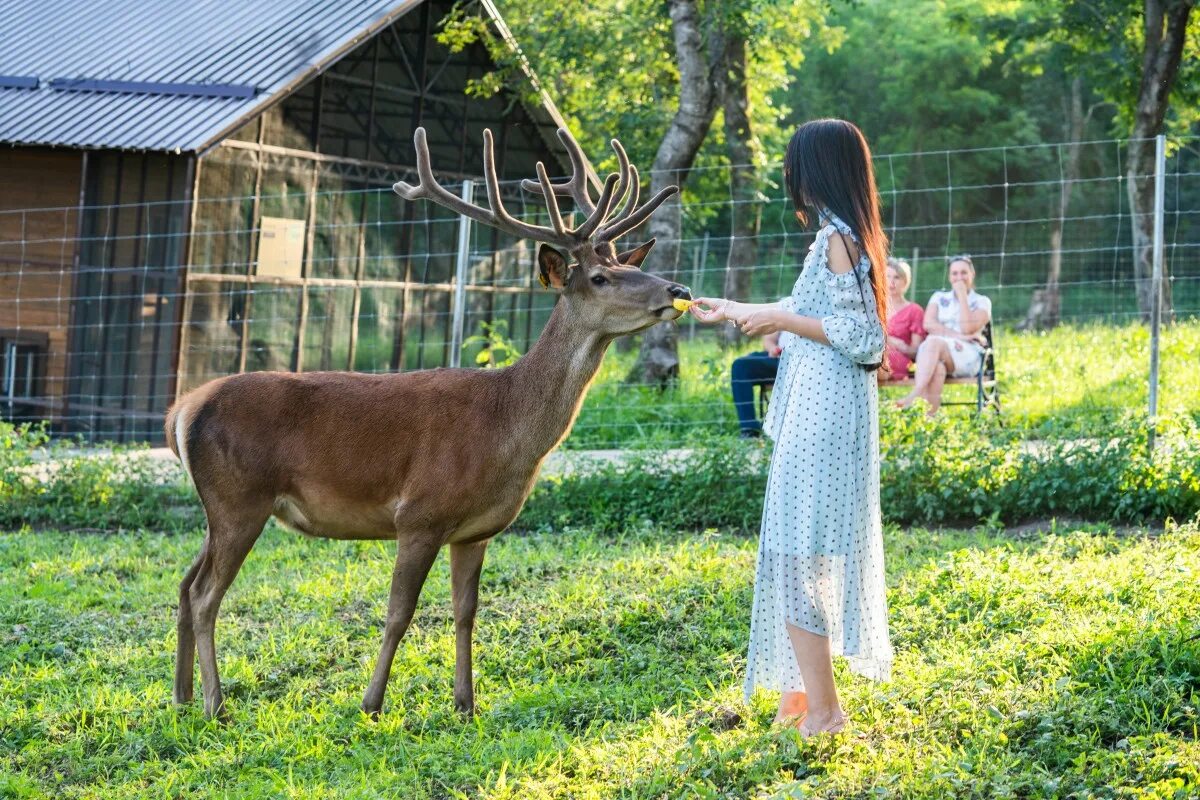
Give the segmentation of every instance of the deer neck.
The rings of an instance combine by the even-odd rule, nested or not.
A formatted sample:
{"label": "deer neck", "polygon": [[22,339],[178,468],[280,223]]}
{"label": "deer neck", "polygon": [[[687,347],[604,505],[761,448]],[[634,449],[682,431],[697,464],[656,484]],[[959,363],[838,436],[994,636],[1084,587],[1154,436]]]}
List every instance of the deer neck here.
{"label": "deer neck", "polygon": [[513,382],[513,388],[520,400],[511,406],[513,428],[520,432],[519,447],[523,454],[539,461],[567,435],[577,416],[587,391],[598,370],[612,338],[570,324],[561,300],[555,307],[543,332],[528,352],[507,370]]}

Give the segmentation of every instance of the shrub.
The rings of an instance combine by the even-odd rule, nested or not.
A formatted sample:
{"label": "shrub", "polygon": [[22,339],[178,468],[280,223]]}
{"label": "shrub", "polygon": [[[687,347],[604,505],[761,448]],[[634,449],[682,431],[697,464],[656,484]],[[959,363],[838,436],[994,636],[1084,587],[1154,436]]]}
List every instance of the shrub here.
{"label": "shrub", "polygon": [[1159,420],[1156,448],[1151,455],[1145,417],[1129,414],[1111,424],[1105,437],[1079,438],[1077,430],[1067,426],[1046,429],[1047,438],[1029,441],[990,418],[968,420],[940,417],[929,421],[922,414],[883,414],[881,499],[885,516],[900,523],[967,523],[988,520],[1013,522],[1059,515],[1084,519],[1138,522],[1192,518],[1200,508],[1200,431],[1190,415]]}
{"label": "shrub", "polygon": [[[885,519],[900,524],[974,524],[984,522],[1015,522],[1058,516],[1101,521],[1143,522],[1193,518],[1200,510],[1200,429],[1189,415],[1160,420],[1157,430],[1158,446],[1151,456],[1145,420],[1132,414],[1111,425],[1106,438],[1081,438],[1069,427],[1048,431],[1050,438],[1031,442],[990,418],[936,417],[887,410],[881,416],[881,503]],[[678,528],[729,527],[745,529],[757,528],[769,461],[764,445],[732,439],[718,439],[683,456],[665,451],[642,451],[623,464],[607,464],[540,481],[516,525],[527,528],[577,526],[614,530],[645,520]]]}
{"label": "shrub", "polygon": [[69,443],[50,441],[44,427],[24,425],[16,427],[0,421],[0,528],[13,529],[26,526],[105,530],[148,528],[173,532],[191,529],[203,523],[203,514],[194,493],[171,464],[157,463],[148,457],[145,446],[120,446],[110,451],[82,455],[69,449]]}
{"label": "shrub", "polygon": [[568,474],[544,476],[538,483],[515,526],[527,529],[584,526],[596,531],[613,532],[648,523],[679,529],[694,529],[719,526],[743,529],[757,528],[765,485],[768,448],[734,439],[719,438],[686,456],[669,450],[631,452],[625,462],[586,466]]}
{"label": "shrub", "polygon": [[[898,524],[948,524],[1009,523],[1052,517],[1131,523],[1193,518],[1200,510],[1200,427],[1189,415],[1166,418],[1157,423],[1157,446],[1151,455],[1145,418],[1131,414],[1111,424],[1103,437],[1084,437],[1073,427],[1046,428],[1046,438],[1033,441],[989,418],[937,417],[887,410],[881,415],[881,501],[884,518]],[[586,463],[565,474],[545,475],[537,484],[515,527],[526,530],[584,527],[609,534],[649,523],[676,529],[727,528],[752,531],[758,527],[771,449],[768,443],[717,437],[687,451],[662,449],[627,452],[623,462]],[[185,483],[175,465],[152,461],[141,448],[121,447],[108,454],[80,456],[48,442],[44,429],[0,424],[0,529],[26,526],[97,529],[142,528],[181,532],[203,524],[203,514],[193,489]]]}

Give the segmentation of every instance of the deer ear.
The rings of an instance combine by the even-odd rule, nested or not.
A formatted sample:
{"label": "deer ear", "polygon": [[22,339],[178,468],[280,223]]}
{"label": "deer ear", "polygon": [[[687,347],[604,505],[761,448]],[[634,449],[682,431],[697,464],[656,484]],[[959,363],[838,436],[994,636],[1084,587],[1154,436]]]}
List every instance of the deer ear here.
{"label": "deer ear", "polygon": [[620,264],[639,268],[646,257],[655,244],[657,240],[652,238],[647,242],[632,250],[620,253],[617,257]]}
{"label": "deer ear", "polygon": [[539,275],[539,280],[544,288],[552,288],[560,290],[565,286],[569,273],[569,268],[566,257],[553,247],[543,243],[539,245],[538,255]]}

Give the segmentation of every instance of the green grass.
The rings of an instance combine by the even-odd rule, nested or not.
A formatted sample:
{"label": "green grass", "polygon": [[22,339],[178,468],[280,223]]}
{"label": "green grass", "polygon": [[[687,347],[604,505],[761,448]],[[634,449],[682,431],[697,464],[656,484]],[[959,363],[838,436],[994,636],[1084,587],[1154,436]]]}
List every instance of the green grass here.
{"label": "green grass", "polygon": [[[997,369],[1005,422],[1037,434],[1048,424],[1064,424],[1098,430],[1131,409],[1145,410],[1148,402],[1149,332],[1143,324],[1063,326],[1046,333],[998,332]],[[580,448],[675,444],[687,438],[736,429],[736,419],[729,393],[729,364],[741,352],[722,352],[705,332],[694,341],[680,344],[681,378],[677,386],[665,391],[624,384],[637,353],[609,352],[566,446]],[[1200,352],[1200,320],[1192,319],[1162,330],[1159,412],[1189,414],[1200,418],[1200,374],[1195,355]],[[959,399],[973,399],[973,387],[955,386],[946,389]],[[885,396],[893,396],[903,390],[886,389]],[[966,413],[955,408],[947,413]]]}
{"label": "green grass", "polygon": [[773,699],[762,694],[748,708],[739,700],[755,549],[754,539],[723,533],[684,534],[645,527],[602,539],[581,531],[498,538],[485,565],[476,652],[478,719],[463,723],[451,710],[453,640],[446,560],[434,568],[412,629],[399,650],[382,718],[371,722],[356,708],[376,654],[393,546],[319,541],[268,528],[227,598],[216,637],[232,719],[226,727],[204,721],[195,705],[179,711],[170,703],[176,585],[200,538],[141,533],[102,535],[21,532],[0,535],[0,797],[485,797],[489,798],[852,797],[1185,798],[1200,794],[1200,622],[1200,529],[1192,524],[1160,535],[1056,527],[1047,532],[888,530],[887,539],[892,635],[898,655],[893,682],[875,685],[840,672],[854,733],[833,742],[807,743],[769,728]]}

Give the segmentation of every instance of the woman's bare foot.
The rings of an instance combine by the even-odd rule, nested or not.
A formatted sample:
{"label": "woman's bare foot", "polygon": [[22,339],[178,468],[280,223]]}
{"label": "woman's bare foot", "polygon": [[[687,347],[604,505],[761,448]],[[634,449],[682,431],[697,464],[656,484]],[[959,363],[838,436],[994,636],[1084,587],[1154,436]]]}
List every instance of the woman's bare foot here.
{"label": "woman's bare foot", "polygon": [[848,723],[848,718],[840,709],[833,712],[821,714],[811,713],[798,725],[798,731],[803,739],[822,734],[836,734],[841,732]]}
{"label": "woman's bare foot", "polygon": [[776,724],[785,722],[795,725],[802,721],[808,711],[808,701],[806,692],[782,692],[780,699],[779,709],[774,720]]}
{"label": "woman's bare foot", "polygon": [[905,409],[910,408],[917,396],[912,394],[909,394],[902,398],[895,401],[895,407],[899,409]]}

